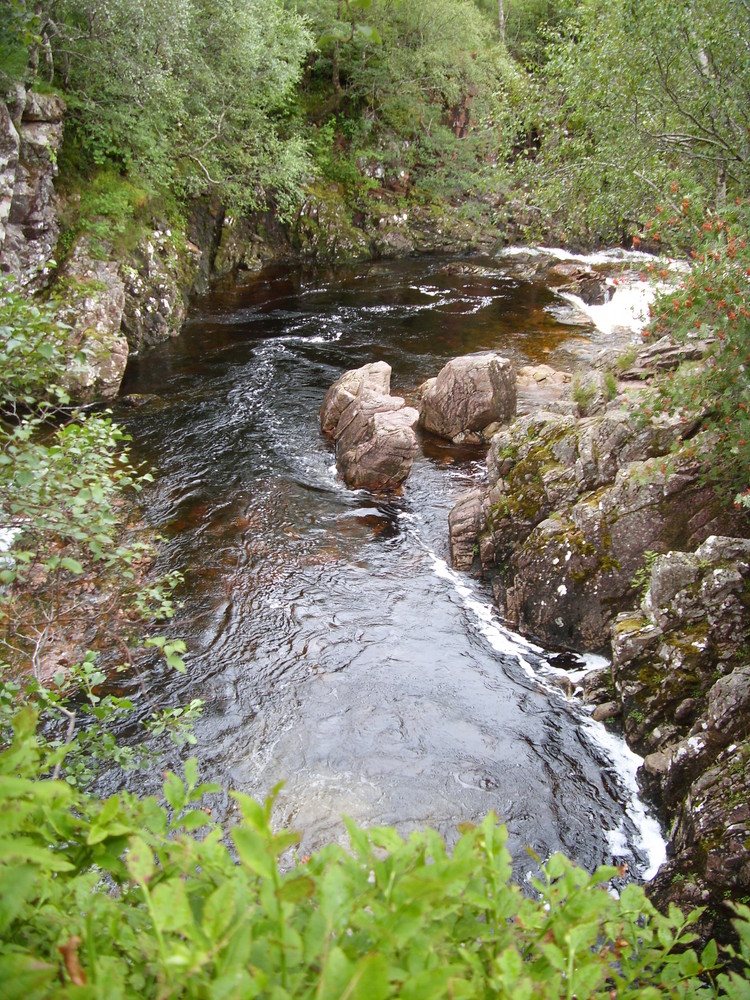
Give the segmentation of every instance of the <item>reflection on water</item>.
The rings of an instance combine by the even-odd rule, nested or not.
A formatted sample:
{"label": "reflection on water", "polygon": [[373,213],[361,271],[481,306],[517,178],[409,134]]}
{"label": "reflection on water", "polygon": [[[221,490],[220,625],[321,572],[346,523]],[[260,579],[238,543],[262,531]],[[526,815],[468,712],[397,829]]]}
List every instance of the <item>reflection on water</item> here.
{"label": "reflection on water", "polygon": [[159,396],[135,413],[122,414],[134,439],[133,454],[157,467],[157,479],[147,498],[149,520],[167,537],[162,563],[185,570],[184,605],[173,625],[189,646],[187,675],[171,676],[154,663],[151,685],[164,685],[172,699],[202,698],[207,708],[196,729],[204,776],[261,797],[284,779],[276,817],[302,830],[304,852],[342,835],[342,812],[364,823],[394,823],[403,831],[429,823],[453,841],[459,821],[479,819],[492,809],[508,824],[521,875],[527,866],[523,845],[544,856],[560,848],[589,866],[609,858],[615,830],[631,843],[617,851],[643,863],[616,768],[571,707],[537,678],[545,654],[522,645],[491,643],[480,618],[490,621],[489,596],[476,581],[458,581],[447,569],[447,515],[456,498],[483,477],[483,455],[427,440],[401,496],[386,498],[346,490],[336,477],[331,449],[319,434],[317,412],[326,389],[344,370],[383,358],[393,366],[393,390],[412,399],[420,383],[458,353],[500,348],[518,363],[559,360],[582,333],[555,320],[554,307],[562,302],[541,278],[518,279],[511,261],[459,273],[437,260],[363,266],[329,273],[272,268],[239,292],[216,294],[197,307],[182,337],[131,363],[123,390]]}

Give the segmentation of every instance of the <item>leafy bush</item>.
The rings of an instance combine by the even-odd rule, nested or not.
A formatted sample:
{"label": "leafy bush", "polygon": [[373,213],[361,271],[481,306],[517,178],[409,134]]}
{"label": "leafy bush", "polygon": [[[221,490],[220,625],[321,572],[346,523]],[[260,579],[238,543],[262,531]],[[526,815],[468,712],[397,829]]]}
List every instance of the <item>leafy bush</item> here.
{"label": "leafy bush", "polygon": [[655,193],[665,189],[675,169],[710,193],[713,204],[720,206],[725,196],[746,192],[750,179],[750,52],[744,41],[750,30],[750,6],[735,0],[717,0],[709,4],[666,4],[659,0],[609,0],[584,0],[570,6],[570,16],[550,41],[547,63],[537,78],[536,99],[527,123],[540,140],[520,178],[529,186],[529,196],[545,221],[557,219],[563,236],[608,241],[624,239],[633,221],[647,220]]}
{"label": "leafy bush", "polygon": [[[138,474],[129,462],[125,435],[106,413],[85,413],[70,409],[67,394],[59,385],[65,374],[67,328],[56,322],[51,307],[31,301],[3,281],[0,310],[0,443],[0,730],[21,703],[34,704],[52,728],[48,738],[54,743],[76,744],[67,757],[67,779],[86,782],[104,757],[124,764],[134,759],[134,753],[117,747],[108,727],[115,716],[131,708],[127,700],[100,693],[107,676],[91,647],[109,661],[111,671],[134,668],[134,650],[142,640],[143,622],[160,622],[174,613],[173,590],[182,577],[176,572],[154,580],[145,578],[155,551],[151,538],[125,537],[122,516],[128,491],[138,492],[151,475]],[[184,669],[180,655],[185,647],[154,636],[151,642],[173,667]],[[169,728],[180,741],[191,714],[165,715],[162,711],[153,723]],[[82,699],[77,708],[69,706],[73,697]]]}
{"label": "leafy bush", "polygon": [[298,187],[307,165],[304,146],[294,128],[291,97],[312,40],[301,18],[275,0],[107,0],[92,6],[88,0],[12,0],[11,12],[0,12],[0,29],[7,20],[17,50],[26,46],[27,77],[32,80],[41,49],[64,94],[68,109],[67,127],[74,132],[77,155],[92,169],[110,167],[123,174],[143,178],[152,186],[182,196],[215,192],[234,208],[253,208],[266,203],[266,187],[278,188],[282,200]]}
{"label": "leafy bush", "polygon": [[[36,743],[34,714],[27,711],[16,717],[14,741],[0,757],[0,791],[6,804],[0,829],[0,973],[8,1000],[50,997],[284,997],[361,998],[511,997],[515,998],[602,997],[634,998],[744,996],[742,979],[719,973],[718,949],[712,941],[699,955],[690,947],[692,916],[686,918],[674,907],[663,917],[647,902],[642,888],[631,883],[618,895],[607,891],[607,882],[621,873],[607,866],[588,874],[556,854],[543,866],[531,899],[509,882],[511,867],[504,830],[491,814],[479,827],[467,826],[451,856],[437,833],[428,830],[403,841],[391,827],[363,831],[349,822],[350,851],[332,845],[305,859],[292,856],[297,834],[271,829],[272,797],[262,806],[246,796],[234,794],[242,821],[231,830],[232,850],[202,801],[216,786],[199,784],[195,760],[185,764],[185,781],[168,772],[163,791],[166,804],[122,793],[100,802],[58,781],[42,779],[64,752],[50,755]],[[743,965],[750,961],[750,908],[737,908]]]}
{"label": "leafy bush", "polygon": [[746,505],[750,480],[750,321],[748,306],[750,289],[750,202],[742,198],[718,211],[707,210],[702,200],[692,191],[683,195],[679,182],[673,181],[664,204],[657,207],[657,219],[646,228],[649,238],[688,248],[692,269],[676,288],[661,292],[652,308],[652,319],[644,337],[668,335],[681,344],[704,339],[712,345],[704,363],[683,367],[660,380],[658,406],[686,417],[695,413],[704,413],[704,421],[716,436],[710,476],[730,495],[737,494],[737,502]]}
{"label": "leafy bush", "polygon": [[[385,182],[396,177],[399,190],[408,186],[420,199],[453,198],[487,192],[495,181],[495,165],[508,155],[516,129],[505,106],[508,93],[524,89],[522,75],[514,68],[488,19],[469,0],[427,0],[419,4],[329,1],[300,4],[319,34],[319,51],[303,85],[316,96],[319,120],[335,117],[337,134],[343,139],[359,127],[366,126],[366,142],[346,141],[332,161],[353,166],[362,157],[381,172]],[[348,185],[355,182],[350,175],[336,177]],[[330,176],[330,163],[323,163],[325,176]]]}

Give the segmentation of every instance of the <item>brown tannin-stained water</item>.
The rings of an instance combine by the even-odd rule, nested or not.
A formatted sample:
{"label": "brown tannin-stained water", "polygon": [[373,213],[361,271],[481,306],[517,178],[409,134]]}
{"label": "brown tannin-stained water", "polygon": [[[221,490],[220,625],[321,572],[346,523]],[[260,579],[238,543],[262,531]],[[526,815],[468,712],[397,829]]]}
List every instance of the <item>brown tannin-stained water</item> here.
{"label": "brown tannin-stained water", "polygon": [[[426,442],[401,495],[388,498],[348,490],[336,477],[332,447],[319,434],[318,411],[327,387],[344,371],[381,358],[393,366],[392,391],[408,398],[451,357],[483,349],[501,349],[517,362],[557,360],[581,330],[561,325],[546,309],[561,301],[539,281],[522,281],[508,264],[490,262],[495,273],[475,276],[445,271],[441,260],[411,260],[316,273],[277,268],[266,271],[243,290],[213,296],[196,306],[182,336],[131,362],[122,392],[159,395],[141,410],[117,412],[133,438],[133,457],[155,467],[156,483],[145,492],[146,519],[166,537],[161,566],[184,570],[183,605],[169,631],[188,642],[187,673],[182,677],[154,663],[147,682],[171,704],[201,697],[205,711],[196,726],[197,747],[202,777],[262,798],[283,779],[274,817],[302,832],[301,852],[344,838],[342,813],[365,825],[395,824],[402,833],[430,824],[453,843],[459,821],[477,821],[492,809],[508,825],[519,876],[530,868],[526,845],[543,858],[560,849],[588,867],[616,858],[643,872],[654,860],[633,786],[633,758],[545,681],[545,654],[502,629],[483,584],[449,570],[447,514],[461,494],[484,479],[483,456]],[[179,767],[178,754],[164,745],[164,767]]]}

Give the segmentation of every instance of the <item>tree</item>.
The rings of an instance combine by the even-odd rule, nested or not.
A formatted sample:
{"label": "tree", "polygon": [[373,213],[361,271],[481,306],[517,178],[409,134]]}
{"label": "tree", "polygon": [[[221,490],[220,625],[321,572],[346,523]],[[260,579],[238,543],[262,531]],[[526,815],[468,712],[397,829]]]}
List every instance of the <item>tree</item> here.
{"label": "tree", "polygon": [[67,99],[69,128],[75,133],[79,151],[95,165],[112,164],[178,193],[194,194],[211,188],[236,207],[253,207],[264,200],[264,189],[274,179],[282,190],[299,182],[306,165],[302,144],[288,125],[291,98],[312,39],[301,18],[287,11],[279,0],[216,0],[110,0],[14,0],[11,9],[2,11],[2,22],[13,28],[15,51],[26,45],[26,75],[29,80],[35,75],[40,47],[50,54],[47,61]]}
{"label": "tree", "polygon": [[647,219],[655,191],[662,192],[676,171],[681,171],[708,192],[719,206],[728,194],[747,191],[750,175],[750,8],[743,0],[685,0],[667,5],[659,0],[582,0],[551,49],[549,63],[540,81],[538,127],[543,137],[542,149],[529,181],[539,185],[540,207],[572,206],[587,233],[609,239],[622,235],[623,220]]}

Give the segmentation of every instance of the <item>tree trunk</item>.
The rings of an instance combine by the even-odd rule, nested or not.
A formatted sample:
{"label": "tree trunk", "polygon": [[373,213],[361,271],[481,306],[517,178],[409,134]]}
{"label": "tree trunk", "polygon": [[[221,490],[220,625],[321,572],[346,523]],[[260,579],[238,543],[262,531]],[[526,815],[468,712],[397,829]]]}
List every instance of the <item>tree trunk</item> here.
{"label": "tree trunk", "polygon": [[498,20],[500,36],[504,44],[506,37],[506,22],[504,6],[504,0],[498,0]]}

